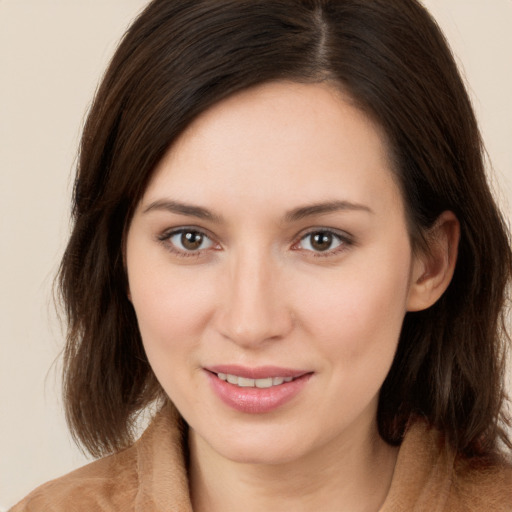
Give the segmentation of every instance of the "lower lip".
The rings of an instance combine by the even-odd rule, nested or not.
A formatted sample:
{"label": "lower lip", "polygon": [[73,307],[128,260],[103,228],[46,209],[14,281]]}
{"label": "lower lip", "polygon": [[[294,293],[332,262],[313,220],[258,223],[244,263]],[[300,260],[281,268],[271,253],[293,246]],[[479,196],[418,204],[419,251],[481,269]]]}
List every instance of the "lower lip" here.
{"label": "lower lip", "polygon": [[267,388],[245,387],[241,387],[229,383],[220,379],[214,373],[206,372],[213,390],[218,397],[228,406],[240,412],[254,414],[258,414],[270,412],[284,405],[293,399],[305,386],[312,374],[306,374],[289,382]]}

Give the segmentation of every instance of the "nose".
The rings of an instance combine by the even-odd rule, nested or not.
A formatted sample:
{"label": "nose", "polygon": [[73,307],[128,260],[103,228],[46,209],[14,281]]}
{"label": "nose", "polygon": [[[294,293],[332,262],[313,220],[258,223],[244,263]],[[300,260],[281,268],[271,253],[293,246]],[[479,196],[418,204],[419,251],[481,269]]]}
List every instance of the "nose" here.
{"label": "nose", "polygon": [[249,254],[245,254],[235,258],[226,274],[224,286],[217,311],[217,328],[221,335],[246,348],[256,348],[267,342],[281,339],[288,335],[293,328],[293,316],[287,302],[279,265],[273,263],[268,255]]}

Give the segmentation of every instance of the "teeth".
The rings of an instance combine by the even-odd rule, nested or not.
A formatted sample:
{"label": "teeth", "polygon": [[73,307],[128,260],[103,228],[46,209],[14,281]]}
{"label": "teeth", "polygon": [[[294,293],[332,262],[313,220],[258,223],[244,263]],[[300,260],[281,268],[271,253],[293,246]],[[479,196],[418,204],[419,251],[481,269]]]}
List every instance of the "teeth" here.
{"label": "teeth", "polygon": [[255,385],[255,379],[246,378],[240,377],[238,377],[238,386],[241,387],[254,387]]}
{"label": "teeth", "polygon": [[271,377],[259,379],[254,379],[241,377],[234,375],[222,373],[218,373],[217,375],[219,379],[238,386],[241,387],[247,387],[268,388],[292,381],[294,377]]}
{"label": "teeth", "polygon": [[274,383],[273,382],[273,378],[269,377],[270,378],[260,379],[256,379],[255,382],[255,386],[259,388],[267,388],[271,387]]}

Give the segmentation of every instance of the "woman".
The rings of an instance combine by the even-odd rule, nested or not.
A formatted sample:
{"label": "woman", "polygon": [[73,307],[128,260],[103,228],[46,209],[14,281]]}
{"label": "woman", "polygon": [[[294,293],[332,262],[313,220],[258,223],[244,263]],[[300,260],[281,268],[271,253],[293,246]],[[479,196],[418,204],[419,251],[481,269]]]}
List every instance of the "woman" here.
{"label": "woman", "polygon": [[[433,510],[512,510],[512,473],[506,460],[512,447],[505,431],[503,307],[512,266],[508,235],[485,180],[481,140],[467,94],[443,36],[424,8],[410,0],[214,0],[156,0],[147,7],[125,36],[100,87],[84,131],[74,197],[74,229],[61,265],[60,283],[69,323],[65,362],[65,397],[69,424],[78,441],[95,457],[110,455],[38,489],[12,510],[262,510],[388,511]],[[145,434],[134,443],[132,429],[139,414],[153,403],[159,410]]]}

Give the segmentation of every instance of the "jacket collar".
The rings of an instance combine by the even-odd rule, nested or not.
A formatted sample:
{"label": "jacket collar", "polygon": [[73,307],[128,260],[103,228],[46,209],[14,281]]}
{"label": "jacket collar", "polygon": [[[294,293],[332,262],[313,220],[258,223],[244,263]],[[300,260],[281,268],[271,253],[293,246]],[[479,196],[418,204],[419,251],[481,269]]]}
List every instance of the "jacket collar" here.
{"label": "jacket collar", "polygon": [[[134,510],[138,512],[156,512],[169,511],[192,512],[187,473],[186,450],[186,428],[179,414],[171,404],[167,404],[157,415],[143,435],[135,445],[137,456],[138,489]],[[454,454],[449,448],[442,435],[436,430],[427,426],[423,420],[417,420],[410,425],[400,448],[390,489],[380,512],[397,512],[419,510],[440,511],[444,510],[450,491],[454,461]]]}

